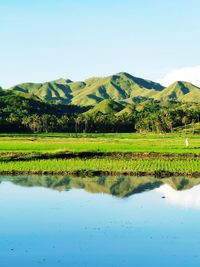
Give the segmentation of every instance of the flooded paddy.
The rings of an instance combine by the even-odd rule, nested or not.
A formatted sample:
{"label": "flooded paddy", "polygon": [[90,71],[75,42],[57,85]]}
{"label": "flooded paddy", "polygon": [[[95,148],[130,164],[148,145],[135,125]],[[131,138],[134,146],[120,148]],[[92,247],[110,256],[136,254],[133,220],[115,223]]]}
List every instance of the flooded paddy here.
{"label": "flooded paddy", "polygon": [[177,266],[200,266],[200,261],[200,184],[200,178],[175,177],[159,179],[152,177],[88,177],[50,176],[18,176],[6,177],[0,177],[0,267],[22,266],[49,266],[110,266]]}

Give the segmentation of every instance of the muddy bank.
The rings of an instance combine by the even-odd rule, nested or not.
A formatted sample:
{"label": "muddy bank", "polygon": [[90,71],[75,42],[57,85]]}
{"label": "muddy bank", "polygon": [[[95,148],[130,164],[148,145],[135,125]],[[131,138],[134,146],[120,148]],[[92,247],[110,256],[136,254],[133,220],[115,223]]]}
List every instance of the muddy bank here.
{"label": "muddy bank", "polygon": [[48,153],[44,153],[32,152],[26,153],[20,152],[14,153],[16,152],[10,152],[0,153],[0,161],[8,162],[9,161],[22,161],[49,159],[69,159],[78,158],[82,159],[97,158],[101,158],[122,159],[151,159],[158,158],[175,159],[196,158],[200,158],[200,154],[187,154],[189,153],[182,154],[168,153],[146,152],[142,152],[138,153],[134,152],[83,152],[76,152],[64,151],[66,152]]}

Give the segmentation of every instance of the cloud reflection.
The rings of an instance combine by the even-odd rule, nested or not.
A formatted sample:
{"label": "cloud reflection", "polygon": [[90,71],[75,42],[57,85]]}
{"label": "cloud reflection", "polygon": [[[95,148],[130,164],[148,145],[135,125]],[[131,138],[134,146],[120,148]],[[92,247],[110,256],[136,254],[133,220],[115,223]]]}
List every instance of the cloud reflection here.
{"label": "cloud reflection", "polygon": [[166,184],[164,186],[163,184],[160,188],[156,189],[157,192],[162,193],[165,198],[166,196],[166,201],[171,204],[174,205],[186,208],[189,208],[200,209],[200,185],[196,186],[191,189],[182,191],[177,191],[170,186]]}

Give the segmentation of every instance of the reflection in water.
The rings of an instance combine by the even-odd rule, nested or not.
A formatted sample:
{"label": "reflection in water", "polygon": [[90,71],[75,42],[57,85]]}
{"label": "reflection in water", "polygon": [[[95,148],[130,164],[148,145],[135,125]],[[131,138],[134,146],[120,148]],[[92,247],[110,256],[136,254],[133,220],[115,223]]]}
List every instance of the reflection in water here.
{"label": "reflection in water", "polygon": [[[175,195],[176,190],[184,190],[189,189],[199,184],[200,184],[200,178],[193,178],[175,177],[165,178],[161,179],[153,177],[126,177],[122,176],[118,177],[109,176],[93,177],[84,177],[62,176],[18,176],[16,177],[7,177],[1,178],[11,181],[16,184],[29,187],[36,186],[54,189],[60,191],[66,191],[75,188],[79,189],[83,189],[89,192],[96,193],[104,193],[109,194],[120,197],[127,197],[137,193],[140,193],[158,188],[161,188],[158,190],[170,199]],[[178,197],[173,197],[174,200]],[[169,186],[162,186],[167,185]]]}
{"label": "reflection in water", "polygon": [[[96,177],[92,178],[49,176],[26,176],[22,177],[2,177],[0,187],[0,267],[12,267],[16,266],[25,267],[69,267],[103,267],[120,266],[130,267],[134,266],[141,267],[170,267],[200,267],[199,245],[200,235],[199,227],[200,221],[200,212],[195,209],[183,209],[170,203],[178,204],[182,202],[189,207],[198,207],[199,199],[198,195],[200,179],[173,178],[158,179],[151,177]],[[87,192],[102,192],[107,194],[92,194]],[[69,190],[73,188],[80,188],[85,190]],[[145,191],[149,192],[142,194],[137,194]],[[48,190],[44,188],[50,188],[55,190]],[[161,199],[164,195],[167,199]]]}
{"label": "reflection in water", "polygon": [[200,208],[200,186],[196,186],[193,188],[189,190],[181,191],[177,191],[168,185],[162,185],[161,187],[156,190],[156,191],[161,193],[166,197],[166,201],[170,203],[171,204],[187,208]]}

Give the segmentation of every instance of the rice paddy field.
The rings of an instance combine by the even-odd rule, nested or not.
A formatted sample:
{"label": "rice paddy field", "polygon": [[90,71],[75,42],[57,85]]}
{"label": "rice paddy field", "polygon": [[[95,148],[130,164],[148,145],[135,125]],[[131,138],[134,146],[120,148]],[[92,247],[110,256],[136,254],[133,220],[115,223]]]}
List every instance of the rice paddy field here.
{"label": "rice paddy field", "polygon": [[25,135],[13,135],[0,134],[0,173],[97,173],[104,173],[143,174],[150,174],[161,175],[166,173],[171,175],[175,174],[196,175],[200,174],[200,136],[196,135],[186,136],[189,140],[189,147],[185,148],[185,135],[177,134],[150,134],[146,135],[136,134],[51,134]]}
{"label": "rice paddy field", "polygon": [[21,135],[12,135],[0,134],[0,153],[5,152],[53,152],[63,150],[63,151],[82,152],[134,152],[132,153],[141,152],[169,153],[182,154],[186,154],[190,153],[195,154],[200,154],[200,135],[188,137],[190,142],[189,148],[185,148],[185,135],[182,136],[177,134],[169,135],[171,134],[156,134],[149,135],[133,134],[78,134],[77,136],[74,134],[55,134]]}
{"label": "rice paddy field", "polygon": [[143,175],[149,174],[157,176],[162,176],[165,172],[167,175],[172,174],[178,174],[185,175],[196,174],[200,173],[200,159],[176,159],[172,160],[166,159],[149,159],[127,160],[120,160],[114,159],[104,158],[102,159],[73,159],[59,160],[55,159],[49,160],[39,160],[10,162],[0,162],[0,173],[8,173],[12,174],[21,173],[50,174],[54,173],[59,174],[63,174],[67,173],[74,174],[80,173],[81,174],[89,174],[87,173],[96,174],[106,173],[117,174],[125,174],[129,175],[132,174],[137,175],[145,174]]}

